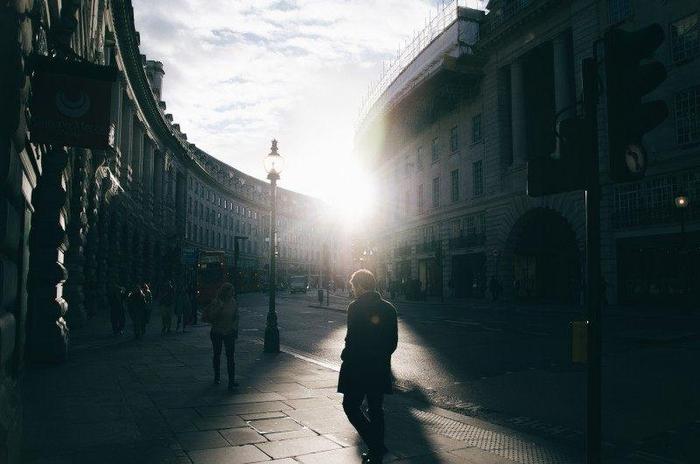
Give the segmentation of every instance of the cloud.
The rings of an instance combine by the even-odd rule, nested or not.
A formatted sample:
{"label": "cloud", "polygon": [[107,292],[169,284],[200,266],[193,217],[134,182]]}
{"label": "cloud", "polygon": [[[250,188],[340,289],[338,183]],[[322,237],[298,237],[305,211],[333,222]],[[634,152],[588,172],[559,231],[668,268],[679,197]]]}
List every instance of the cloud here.
{"label": "cloud", "polygon": [[391,59],[402,42],[423,26],[434,2],[427,0],[298,0],[237,0],[171,0],[167,2],[133,0],[137,28],[141,35],[141,52],[163,62],[165,71],[163,94],[171,113],[191,141],[212,155],[252,175],[264,178],[260,161],[269,150],[270,138],[279,138],[281,151],[290,161],[281,181],[283,186],[324,197],[322,185],[309,181],[309,166],[333,168],[334,161],[344,160],[352,154],[353,129],[361,100],[367,92],[369,83],[378,79],[383,60]]}

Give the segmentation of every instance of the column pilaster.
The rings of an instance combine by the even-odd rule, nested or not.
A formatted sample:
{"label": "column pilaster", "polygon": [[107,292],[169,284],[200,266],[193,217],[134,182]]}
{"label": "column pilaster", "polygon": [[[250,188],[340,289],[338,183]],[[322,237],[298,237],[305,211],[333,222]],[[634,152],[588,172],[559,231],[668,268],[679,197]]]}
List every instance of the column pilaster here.
{"label": "column pilaster", "polygon": [[69,204],[70,212],[67,231],[68,247],[66,258],[66,267],[68,271],[68,279],[64,285],[66,298],[70,304],[72,310],[68,315],[69,322],[76,327],[83,326],[87,318],[84,287],[86,282],[85,253],[87,227],[86,202],[87,197],[88,167],[90,160],[90,154],[88,150],[78,148],[71,151],[74,159],[71,175],[71,194]]}
{"label": "column pilaster", "polygon": [[559,121],[575,114],[574,108],[566,109],[571,106],[573,102],[572,80],[570,61],[570,56],[567,35],[562,34],[553,39],[553,58],[555,102],[556,112],[560,114]]}
{"label": "column pilaster", "polygon": [[63,263],[66,249],[66,234],[62,209],[67,196],[64,186],[64,172],[68,162],[68,153],[62,148],[54,148],[43,158],[43,172],[32,194],[32,203],[35,209],[29,240],[30,256],[27,284],[28,291],[27,356],[35,362],[57,363],[66,359],[68,345],[68,325],[65,318],[69,305],[63,297],[63,284],[68,276]]}
{"label": "column pilaster", "polygon": [[511,75],[511,111],[512,145],[514,166],[523,165],[527,160],[526,120],[524,95],[524,77],[523,64],[521,59],[517,59],[510,65]]}

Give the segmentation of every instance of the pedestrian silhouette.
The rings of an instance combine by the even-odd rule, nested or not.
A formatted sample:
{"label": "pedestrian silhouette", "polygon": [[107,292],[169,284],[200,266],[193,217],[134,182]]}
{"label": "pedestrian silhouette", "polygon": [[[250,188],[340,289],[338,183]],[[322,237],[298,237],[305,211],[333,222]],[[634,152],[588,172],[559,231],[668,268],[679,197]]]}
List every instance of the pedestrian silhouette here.
{"label": "pedestrian silhouette", "polygon": [[134,338],[137,339],[141,338],[145,334],[146,314],[146,305],[145,296],[140,285],[136,284],[133,289],[129,294],[127,300],[128,311],[134,327]]}
{"label": "pedestrian silhouette", "polygon": [[[362,269],[355,272],[349,280],[356,299],[349,305],[347,313],[347,331],[344,348],[341,355],[342,363],[339,377],[338,392],[344,394],[343,407],[347,417],[369,449],[363,457],[369,464],[380,463],[387,450],[384,444],[384,427],[383,394],[392,394],[391,356],[397,347],[398,337],[396,310],[392,304],[382,299],[376,288],[376,279],[370,271]],[[368,417],[361,408],[362,402],[366,398],[368,407]]]}
{"label": "pedestrian silhouette", "polygon": [[160,307],[159,307],[161,318],[161,336],[171,332],[172,321],[174,312],[175,292],[173,285],[171,281],[167,281],[162,289],[159,300]]}
{"label": "pedestrian silhouette", "polygon": [[145,329],[150,321],[152,311],[153,303],[153,295],[151,291],[150,287],[148,283],[143,283],[141,287],[144,296],[145,306],[144,328],[143,331],[145,335]]}
{"label": "pedestrian silhouette", "polygon": [[112,283],[109,294],[110,310],[112,328],[114,335],[122,335],[126,324],[126,313],[125,309],[126,291],[124,288]]}
{"label": "pedestrian silhouette", "polygon": [[500,295],[501,291],[501,287],[500,283],[495,276],[492,276],[489,282],[489,289],[492,297],[492,301],[497,301]]}
{"label": "pedestrian silhouette", "polygon": [[220,361],[222,349],[222,344],[225,348],[227,361],[228,387],[229,392],[239,385],[235,380],[235,361],[234,356],[235,342],[238,335],[239,317],[237,304],[234,294],[234,286],[229,283],[224,283],[219,290],[217,297],[204,310],[202,319],[211,324],[210,337],[213,349],[214,384],[220,384]]}

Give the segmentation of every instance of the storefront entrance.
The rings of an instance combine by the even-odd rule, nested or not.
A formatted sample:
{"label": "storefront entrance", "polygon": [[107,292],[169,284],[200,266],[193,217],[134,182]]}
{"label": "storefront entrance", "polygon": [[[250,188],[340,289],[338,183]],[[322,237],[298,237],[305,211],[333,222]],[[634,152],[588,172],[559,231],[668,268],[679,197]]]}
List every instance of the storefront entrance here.
{"label": "storefront entrance", "polygon": [[645,304],[681,306],[697,303],[700,293],[700,233],[688,233],[684,238],[679,234],[661,235],[617,240],[618,274],[618,294],[619,302],[625,304]]}
{"label": "storefront entrance", "polygon": [[435,258],[419,259],[418,265],[420,289],[423,294],[427,296],[441,296],[442,288],[442,270],[437,259]]}
{"label": "storefront entrance", "polygon": [[513,290],[516,298],[526,300],[547,301],[561,303],[573,303],[579,301],[582,287],[579,252],[573,231],[565,219],[553,210],[538,208],[526,213],[517,223],[518,232],[515,241],[512,264],[513,268]]}
{"label": "storefront entrance", "polygon": [[485,289],[486,281],[485,269],[486,257],[484,253],[469,253],[471,254],[454,255],[452,258],[452,266],[451,285],[454,296],[458,298],[471,297],[483,297]]}

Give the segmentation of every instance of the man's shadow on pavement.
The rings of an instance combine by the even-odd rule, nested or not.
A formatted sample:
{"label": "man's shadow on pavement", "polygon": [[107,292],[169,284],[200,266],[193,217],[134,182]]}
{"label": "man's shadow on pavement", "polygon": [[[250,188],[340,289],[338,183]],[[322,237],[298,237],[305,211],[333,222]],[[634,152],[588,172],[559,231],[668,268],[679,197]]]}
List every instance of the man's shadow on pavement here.
{"label": "man's shadow on pavement", "polygon": [[400,390],[397,386],[395,381],[394,393],[385,397],[386,437],[385,441],[390,454],[399,458],[414,458],[411,462],[432,463],[440,463],[440,458],[434,455],[436,451],[428,438],[428,432],[415,413],[419,412],[416,406],[430,404],[429,399],[418,385],[405,383]]}

